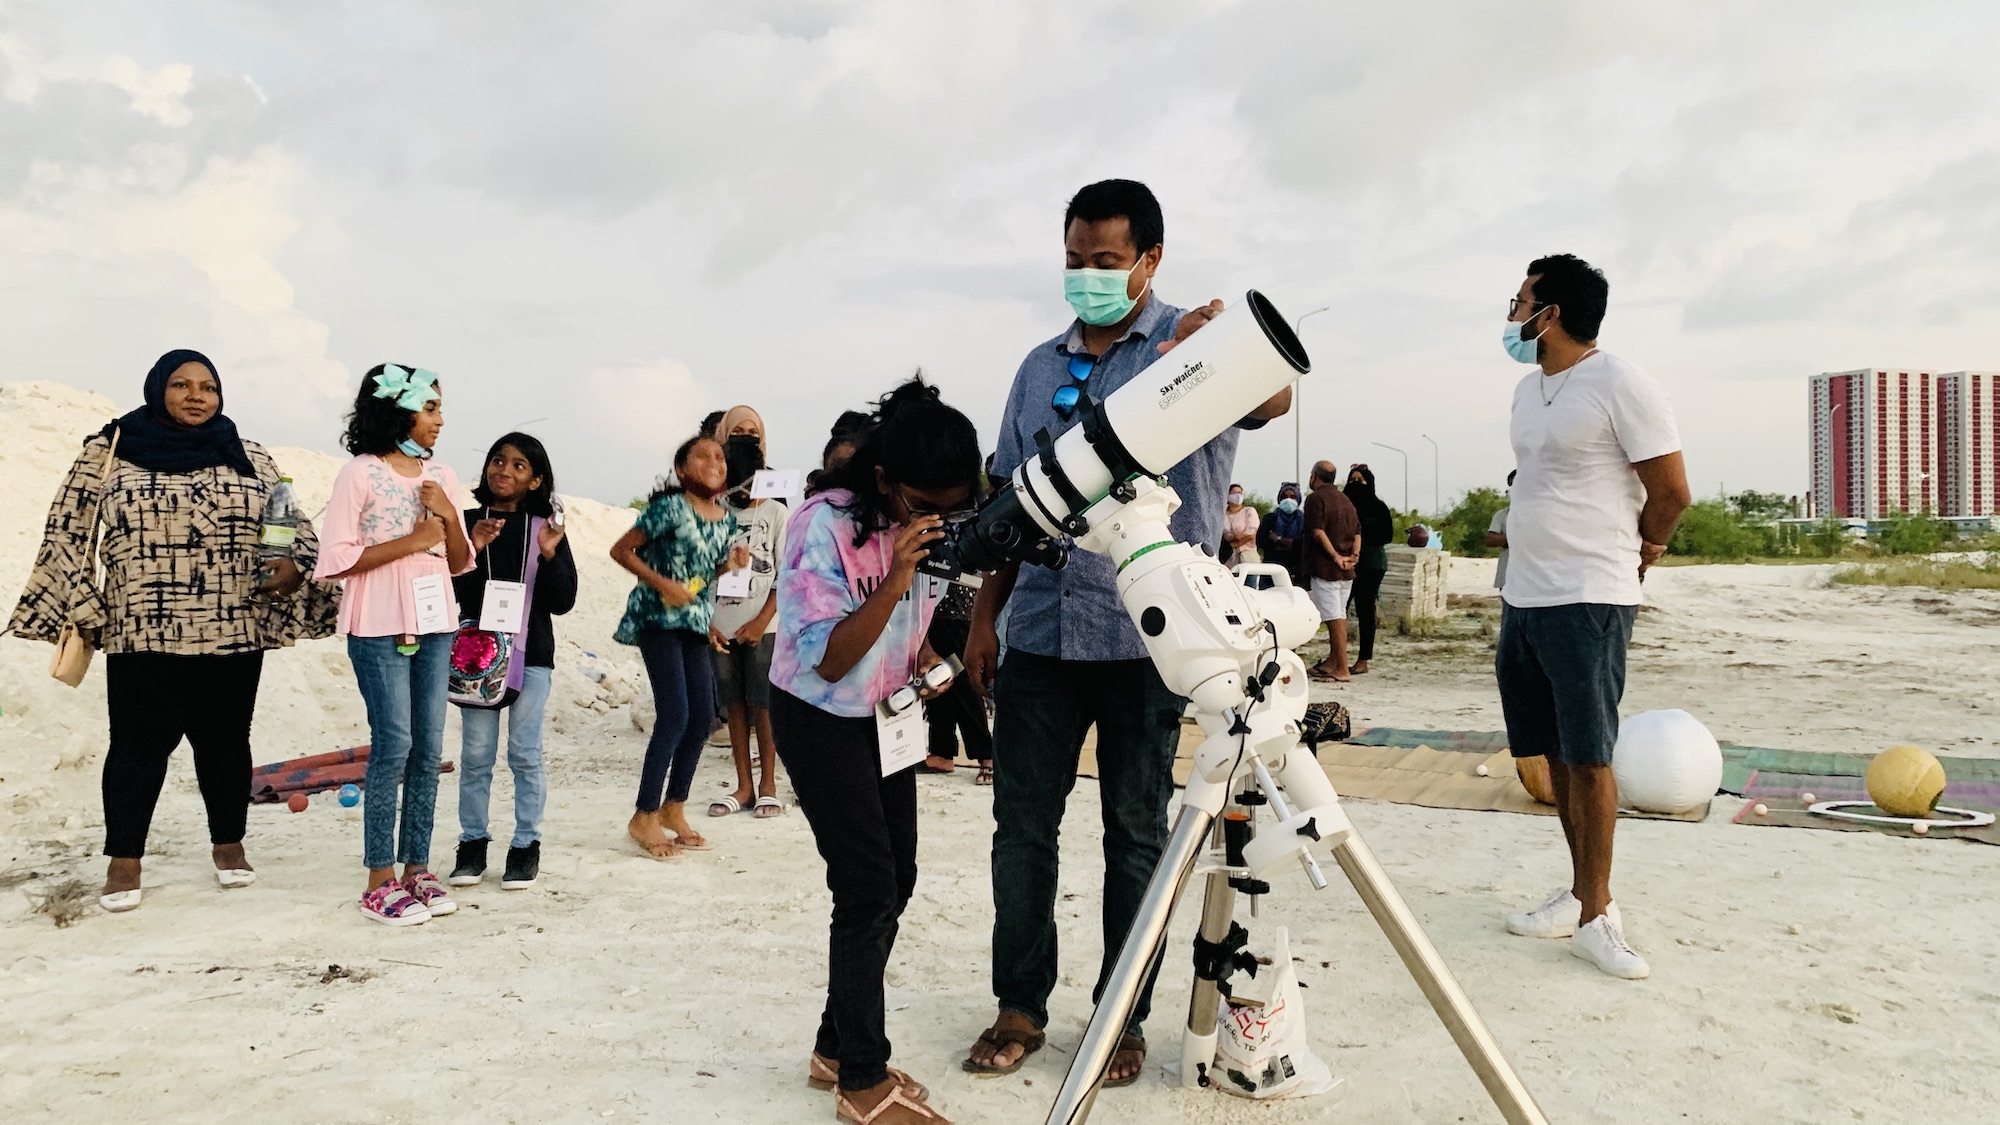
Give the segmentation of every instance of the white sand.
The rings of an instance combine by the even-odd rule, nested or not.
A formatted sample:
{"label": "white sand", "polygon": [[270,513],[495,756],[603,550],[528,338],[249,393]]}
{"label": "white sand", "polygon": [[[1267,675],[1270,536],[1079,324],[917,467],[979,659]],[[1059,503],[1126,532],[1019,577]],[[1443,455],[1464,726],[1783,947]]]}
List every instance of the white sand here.
{"label": "white sand", "polygon": [[[97,770],[104,738],[101,669],[77,692],[46,679],[47,646],[0,640],[0,867],[50,876],[0,893],[0,1113],[5,1122],[797,1121],[830,1118],[829,1096],[806,1090],[801,1072],[824,988],[825,891],[804,818],[707,822],[717,850],[663,863],[637,857],[621,835],[643,741],[628,704],[644,680],[607,634],[627,587],[603,554],[627,513],[581,501],[570,506],[584,598],[566,622],[548,737],[552,788],[542,884],[530,892],[466,889],[459,914],[407,932],[368,924],[357,912],[359,815],[322,796],[302,815],[255,807],[248,846],[262,881],[230,893],[213,885],[199,797],[182,753],[153,827],[143,908],[58,929],[29,912],[25,892],[66,874],[101,878]],[[1704,824],[1622,824],[1618,891],[1634,941],[1655,967],[1650,982],[1614,982],[1568,956],[1562,943],[1508,938],[1498,919],[1565,878],[1554,821],[1350,801],[1349,809],[1554,1121],[1741,1123],[1985,1119],[2000,1093],[1994,850],[1951,841],[1734,827],[1726,798]],[[1655,571],[1632,665],[1629,707],[1688,706],[1728,740],[1805,749],[1870,750],[1903,739],[1954,752],[1992,753],[2000,598],[1826,587],[1823,567],[1704,567]],[[960,1122],[1040,1122],[1085,1018],[1099,947],[1094,783],[1077,786],[1060,909],[1066,953],[1048,1049],[1012,1079],[976,1081],[955,1064],[988,1017],[988,794],[965,775],[924,779],[923,876],[890,972],[896,1061],[933,1086],[936,1103]],[[1263,917],[1291,925],[1318,1047],[1346,1084],[1332,1098],[1258,1105],[1170,1086],[1156,1064],[1139,1087],[1101,1096],[1094,1122],[1436,1122],[1500,1120],[1368,917],[1341,881],[1321,895],[1286,877]],[[11,599],[27,571],[46,504],[81,435],[113,411],[105,400],[45,384],[0,388],[0,455],[12,486],[0,503],[0,593]],[[1363,724],[1492,729],[1500,722],[1483,650],[1426,654],[1392,636],[1371,674],[1342,692]],[[256,731],[260,761],[364,742],[365,728],[339,641],[317,641],[269,658]],[[1176,1058],[1193,903],[1184,903],[1151,1028],[1157,1064]],[[315,511],[337,459],[283,449]],[[455,783],[441,786],[434,858],[446,863],[456,836]],[[697,797],[729,784],[725,755],[712,751]],[[1455,591],[1478,593],[1483,566],[1461,561]],[[511,784],[496,781],[495,830],[507,831]],[[330,963],[370,976],[321,982]]]}

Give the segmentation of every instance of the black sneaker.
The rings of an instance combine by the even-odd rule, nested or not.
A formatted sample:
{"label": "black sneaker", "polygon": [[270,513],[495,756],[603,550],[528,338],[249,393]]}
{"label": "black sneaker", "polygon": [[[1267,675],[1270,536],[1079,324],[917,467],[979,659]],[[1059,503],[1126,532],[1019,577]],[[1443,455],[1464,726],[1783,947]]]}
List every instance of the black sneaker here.
{"label": "black sneaker", "polygon": [[506,863],[501,885],[503,890],[518,890],[532,887],[538,875],[539,867],[539,840],[525,847],[510,847],[507,852]]}
{"label": "black sneaker", "polygon": [[448,879],[449,885],[454,887],[474,885],[481,881],[487,867],[487,849],[490,841],[486,839],[462,841],[457,846],[455,865]]}

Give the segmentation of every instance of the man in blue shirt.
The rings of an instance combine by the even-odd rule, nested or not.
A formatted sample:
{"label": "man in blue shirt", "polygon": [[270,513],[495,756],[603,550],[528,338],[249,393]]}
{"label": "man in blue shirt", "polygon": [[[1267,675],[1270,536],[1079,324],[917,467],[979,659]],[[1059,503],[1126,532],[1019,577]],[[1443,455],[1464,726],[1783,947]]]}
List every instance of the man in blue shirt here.
{"label": "man in blue shirt", "polygon": [[[1106,556],[1077,551],[1063,570],[1013,566],[988,577],[977,598],[964,659],[977,687],[995,693],[993,984],[1000,1014],[969,1052],[964,1069],[979,1074],[1009,1074],[1043,1044],[1048,1000],[1058,978],[1056,923],[1059,831],[1086,732],[1095,724],[1106,870],[1103,900],[1104,955],[1093,998],[1099,998],[1164,845],[1182,700],[1166,688],[1116,592],[1116,565]],[[1151,291],[1163,250],[1163,217],[1151,190],[1133,180],[1110,180],[1086,186],[1070,201],[1065,216],[1065,293],[1078,317],[1063,334],[1033,349],[1019,367],[1005,406],[992,472],[1008,476],[1034,454],[1038,429],[1058,435],[1074,423],[1078,388],[1101,401],[1222,310],[1219,301],[1188,312],[1168,305]],[[1239,428],[1254,428],[1290,409],[1288,388],[1169,470],[1166,478],[1183,502],[1171,521],[1177,539],[1210,550],[1220,541],[1226,491],[1234,465]],[[1149,1009],[1154,978],[1149,977],[1105,1078],[1108,1086],[1128,1085],[1140,1075],[1146,1052],[1140,1027]],[[999,664],[995,620],[1011,597],[1007,658]]]}

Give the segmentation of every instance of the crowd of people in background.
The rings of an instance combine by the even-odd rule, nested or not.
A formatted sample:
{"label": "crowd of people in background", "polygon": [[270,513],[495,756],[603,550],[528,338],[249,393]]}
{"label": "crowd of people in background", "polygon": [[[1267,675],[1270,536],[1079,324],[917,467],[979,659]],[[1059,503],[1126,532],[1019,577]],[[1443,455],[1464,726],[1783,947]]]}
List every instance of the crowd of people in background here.
{"label": "crowd of people in background", "polygon": [[[825,865],[832,901],[826,1002],[805,1069],[846,1121],[944,1123],[922,1084],[889,1065],[883,977],[917,878],[917,772],[951,773],[964,749],[993,793],[991,1020],[961,1063],[975,1075],[1010,1075],[1046,1043],[1050,996],[1063,976],[1056,943],[1059,838],[1086,733],[1094,729],[1104,856],[1100,993],[1163,849],[1182,701],[1163,683],[1118,595],[1114,560],[1079,551],[1063,569],[1006,566],[973,589],[918,574],[927,547],[1036,451],[1036,435],[1072,424],[1083,391],[1107,397],[1222,309],[1168,306],[1152,289],[1164,252],[1164,216],[1144,184],[1110,179],[1079,190],[1063,215],[1064,290],[1076,318],[1020,362],[985,470],[974,425],[919,376],[835,422],[797,512],[753,486],[768,457],[763,416],[745,404],[711,416],[672,452],[672,467],[609,553],[636,581],[613,635],[640,652],[656,709],[626,833],[644,854],[663,859],[711,847],[686,813],[705,744],[718,722],[728,731],[735,787],[706,806],[708,817],[784,815],[776,767],[782,762]],[[53,503],[34,570],[9,625],[16,635],[56,642],[61,656],[103,648],[110,732],[104,776],[106,911],[138,907],[147,834],[173,749],[190,741],[221,887],[247,886],[257,875],[245,852],[251,724],[265,651],[341,632],[370,729],[361,822],[362,914],[392,927],[421,924],[457,909],[429,862],[447,707],[461,708],[460,830],[450,886],[477,886],[488,872],[490,792],[504,710],[515,807],[500,887],[519,890],[537,882],[547,783],[541,731],[556,654],[553,619],[574,609],[578,584],[548,450],[524,432],[496,438],[463,510],[458,475],[432,456],[445,422],[439,376],[413,365],[379,364],[362,375],[341,441],[348,452],[322,519],[273,528],[265,507],[283,483],[268,454],[224,415],[221,376],[199,352],[166,353],[144,380],[144,404],[89,437]],[[1577,952],[1617,976],[1644,975],[1608,894],[1615,793],[1607,766],[1640,567],[1658,557],[1687,491],[1670,410],[1644,373],[1594,348],[1606,290],[1601,273],[1563,257],[1537,260],[1509,310],[1508,352],[1540,367],[1517,391],[1514,440],[1523,475],[1520,514],[1497,513],[1485,541],[1500,548],[1505,614],[1496,668],[1515,754],[1548,754],[1575,864],[1574,885],[1507,923],[1517,934],[1575,937]],[[1262,514],[1230,478],[1239,436],[1290,410],[1288,390],[1259,405],[1165,474],[1185,502],[1172,516],[1174,534],[1239,566],[1271,564],[1307,590],[1329,634],[1312,679],[1340,683],[1369,672],[1394,520],[1367,465],[1320,461]],[[1581,526],[1555,498],[1552,460],[1568,425],[1609,427],[1583,467],[1604,511],[1632,512],[1634,527]],[[1147,1057],[1148,978],[1104,1076],[1108,1088],[1135,1082]],[[963,671],[942,689],[923,676],[948,659]],[[1550,544],[1596,542],[1579,563]],[[1411,526],[1410,546],[1439,546],[1427,527]]]}

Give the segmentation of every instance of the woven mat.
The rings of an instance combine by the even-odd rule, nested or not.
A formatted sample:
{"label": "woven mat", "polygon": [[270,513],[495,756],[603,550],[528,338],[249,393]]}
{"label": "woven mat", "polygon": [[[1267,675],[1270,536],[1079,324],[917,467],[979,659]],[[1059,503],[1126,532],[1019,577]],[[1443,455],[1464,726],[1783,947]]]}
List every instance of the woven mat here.
{"label": "woven mat", "polygon": [[[1800,794],[1811,793],[1817,801],[1842,800],[1869,801],[1862,779],[1855,775],[1801,774],[1759,770],[1752,773],[1744,795],[1748,801],[1733,822],[1753,826],[1805,828],[1852,832],[1856,831],[1916,837],[1909,826],[1865,823],[1812,814]],[[1942,759],[1949,778],[1941,804],[1990,812],[2000,812],[2000,781],[1959,779],[1955,773],[1985,771],[1963,769],[1965,763],[1991,761],[1982,759]],[[1933,828],[1923,839],[1956,838],[2000,846],[2000,824],[1973,829]],[[1767,815],[1757,816],[1754,805],[1765,804]],[[1864,807],[1859,812],[1874,811]]]}

